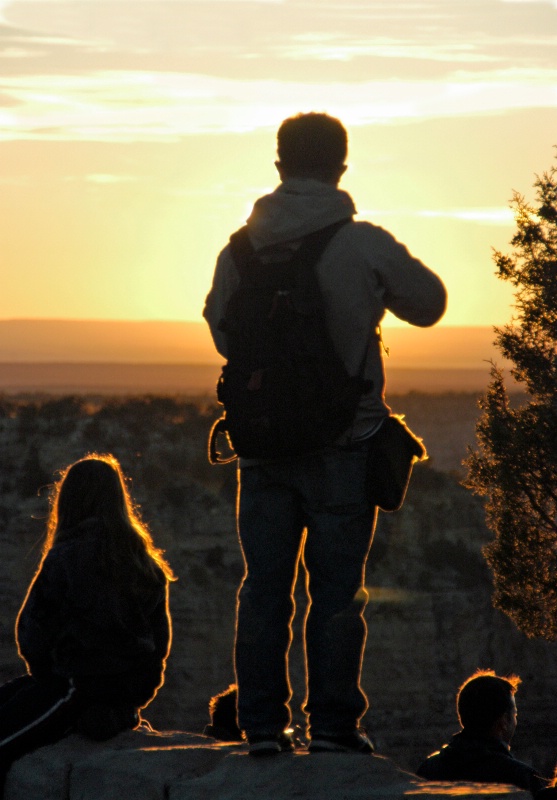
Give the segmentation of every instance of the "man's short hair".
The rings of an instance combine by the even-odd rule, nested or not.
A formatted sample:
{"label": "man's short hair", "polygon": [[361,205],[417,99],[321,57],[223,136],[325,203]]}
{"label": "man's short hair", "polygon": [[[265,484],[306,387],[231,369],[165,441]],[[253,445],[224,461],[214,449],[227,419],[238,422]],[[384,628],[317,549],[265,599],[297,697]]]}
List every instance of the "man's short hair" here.
{"label": "man's short hair", "polygon": [[499,717],[512,709],[512,698],[516,692],[521,681],[518,676],[512,675],[504,678],[498,676],[491,670],[477,672],[466,680],[459,689],[457,696],[457,711],[462,728],[481,733],[487,733]]}
{"label": "man's short hair", "polygon": [[343,166],[347,156],[348,138],[347,131],[339,120],[324,113],[311,112],[294,116],[287,119],[280,126],[277,135],[277,153],[280,164],[288,173],[297,175],[317,171],[334,171]]}

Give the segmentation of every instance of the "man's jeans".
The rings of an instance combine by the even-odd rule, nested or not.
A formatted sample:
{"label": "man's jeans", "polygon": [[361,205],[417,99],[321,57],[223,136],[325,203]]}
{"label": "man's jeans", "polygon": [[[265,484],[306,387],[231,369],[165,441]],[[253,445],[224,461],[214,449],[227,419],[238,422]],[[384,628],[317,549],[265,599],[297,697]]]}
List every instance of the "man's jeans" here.
{"label": "man's jeans", "polygon": [[287,662],[294,608],[293,592],[299,557],[303,557],[309,576],[310,608],[305,627],[305,649],[307,661],[308,685],[304,710],[308,714],[313,734],[338,735],[354,731],[367,707],[367,699],[360,686],[360,673],[366,634],[363,612],[368,598],[364,583],[365,564],[373,536],[376,511],[366,500],[365,483],[366,444],[350,448],[328,448],[313,454],[269,463],[241,467],[238,512],[239,535],[247,570],[239,592],[235,654],[236,677],[239,688],[239,725],[248,735],[275,734],[285,729],[291,721],[289,702],[291,694]]}

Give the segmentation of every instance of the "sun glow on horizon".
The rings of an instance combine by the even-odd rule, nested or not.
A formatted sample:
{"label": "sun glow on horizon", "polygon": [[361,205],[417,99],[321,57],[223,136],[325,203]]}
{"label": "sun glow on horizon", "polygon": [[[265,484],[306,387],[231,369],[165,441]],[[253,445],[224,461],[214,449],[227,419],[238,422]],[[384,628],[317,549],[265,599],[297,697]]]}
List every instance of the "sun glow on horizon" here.
{"label": "sun glow on horizon", "polygon": [[342,118],[350,133],[349,170],[341,186],[353,194],[361,217],[389,228],[411,251],[441,275],[449,290],[449,308],[442,325],[499,324],[509,318],[511,294],[493,275],[492,247],[506,251],[515,225],[508,204],[513,188],[528,194],[535,174],[550,167],[557,119],[556,3],[524,0],[485,0],[484,4],[431,0],[425,10],[420,0],[355,2],[274,0],[172,0],[136,0],[131,21],[129,2],[97,3],[91,0],[69,6],[68,0],[0,0],[2,48],[0,55],[0,150],[2,154],[0,210],[6,223],[0,233],[0,245],[6,261],[0,317],[199,320],[217,254],[232,231],[244,222],[256,197],[278,183],[273,165],[275,130],[283,118],[299,111],[322,110]]}

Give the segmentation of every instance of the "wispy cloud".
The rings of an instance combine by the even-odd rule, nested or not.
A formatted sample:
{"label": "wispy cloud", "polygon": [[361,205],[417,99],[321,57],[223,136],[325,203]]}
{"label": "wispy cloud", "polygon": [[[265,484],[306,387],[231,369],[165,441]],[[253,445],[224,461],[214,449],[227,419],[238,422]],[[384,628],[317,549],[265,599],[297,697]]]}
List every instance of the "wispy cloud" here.
{"label": "wispy cloud", "polygon": [[444,218],[458,221],[478,223],[484,225],[508,226],[513,224],[515,218],[513,210],[509,208],[464,208],[460,209],[424,210],[417,211],[418,216],[429,218]]}
{"label": "wispy cloud", "polygon": [[369,219],[410,218],[430,219],[435,220],[442,219],[485,226],[499,226],[508,227],[514,224],[515,218],[513,210],[508,207],[473,207],[430,209],[415,209],[399,207],[393,209],[385,208],[358,208],[358,212],[361,218]]}
{"label": "wispy cloud", "polygon": [[7,70],[14,75],[16,69],[42,74],[77,74],[102,69],[174,71],[246,78],[252,77],[255,69],[259,78],[281,76],[286,80],[296,80],[302,62],[305,80],[358,80],[373,77],[411,78],[430,77],[444,78],[459,65],[538,66],[553,61],[557,38],[551,35],[555,20],[551,4],[538,0],[533,14],[533,3],[496,0],[394,0],[390,2],[333,2],[329,0],[120,0],[111,2],[46,0],[0,0],[0,9],[15,28],[0,33],[11,40]]}
{"label": "wispy cloud", "polygon": [[[230,3],[238,5],[245,4],[278,5],[285,4],[289,0],[164,0],[165,3],[181,5],[210,4],[219,4]],[[60,5],[64,3],[74,2],[74,0],[0,0],[0,8],[16,5],[22,5],[26,4],[33,5],[41,4]],[[111,0],[111,5],[130,5],[132,0]],[[142,4],[152,4],[159,0],[133,0],[133,5]],[[99,0],[79,0],[84,5],[97,5]],[[522,0],[527,2],[529,0]]]}
{"label": "wispy cloud", "polygon": [[413,60],[426,60],[457,63],[500,61],[501,57],[488,54],[485,50],[470,42],[422,43],[408,39],[400,38],[376,37],[371,39],[367,37],[347,36],[342,37],[335,33],[309,33],[293,36],[290,42],[276,47],[276,51],[279,57],[297,60],[315,59],[325,61],[346,61],[358,58],[379,58]]}
{"label": "wispy cloud", "polygon": [[105,173],[92,173],[85,176],[85,181],[95,184],[107,185],[133,182],[137,180],[136,176],[117,175]]}
{"label": "wispy cloud", "polygon": [[80,76],[9,77],[0,81],[0,90],[4,99],[0,129],[0,140],[42,138],[120,141],[169,139],[191,134],[234,132],[270,128],[295,110],[324,110],[340,116],[351,126],[381,124],[463,115],[489,114],[527,108],[557,107],[557,69],[526,70],[512,69],[478,74],[463,72],[454,75],[451,81],[381,81],[327,84],[273,81],[244,81],[176,73],[104,72]]}
{"label": "wispy cloud", "polygon": [[557,41],[541,23],[520,25],[516,14],[504,15],[509,23],[493,25],[494,9],[512,8],[494,0],[453,0],[449,14],[446,0],[392,0],[388,2],[313,0],[229,0],[218,4],[207,0],[116,0],[109,4],[85,0],[68,13],[69,4],[55,0],[0,0],[0,8],[13,24],[0,27],[4,48],[0,48],[0,140],[175,141],[190,134],[237,132],[273,127],[292,111],[318,108],[341,116],[350,126],[387,124],[453,116],[501,113],[517,109],[556,108],[557,65],[553,56]]}
{"label": "wispy cloud", "polygon": [[509,4],[531,4],[529,5],[538,4],[546,4],[557,8],[557,0],[499,0],[499,2]]}

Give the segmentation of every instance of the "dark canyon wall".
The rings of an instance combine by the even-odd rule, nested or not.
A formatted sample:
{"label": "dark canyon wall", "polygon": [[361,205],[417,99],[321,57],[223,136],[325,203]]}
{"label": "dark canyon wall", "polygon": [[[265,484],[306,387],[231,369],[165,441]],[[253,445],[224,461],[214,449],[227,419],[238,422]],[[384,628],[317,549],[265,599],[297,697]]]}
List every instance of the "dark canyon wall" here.
{"label": "dark canyon wall", "polygon": [[[201,731],[207,721],[207,699],[233,681],[232,654],[235,596],[243,567],[234,529],[234,467],[211,468],[206,464],[205,437],[216,410],[204,401],[164,398],[117,400],[28,398],[20,401],[4,399],[0,404],[0,680],[6,680],[22,672],[12,636],[16,612],[38,561],[48,502],[47,485],[55,471],[89,451],[114,452],[133,481],[133,495],[141,503],[158,545],[163,546],[179,579],[172,587],[173,643],[165,684],[146,715],[156,728]],[[418,465],[403,510],[393,515],[381,514],[368,566],[367,582],[371,597],[366,613],[369,631],[362,681],[371,705],[365,721],[381,752],[406,769],[415,769],[420,760],[455,731],[454,692],[459,683],[478,667],[518,673],[524,679],[518,695],[519,725],[514,748],[517,754],[549,773],[556,759],[554,711],[557,688],[557,644],[528,640],[490,605],[490,578],[481,555],[481,547],[491,537],[484,524],[481,501],[462,488],[456,474],[473,426],[476,402],[470,395],[400,398],[400,410],[407,410],[409,423],[424,435],[434,454],[430,464]],[[292,680],[298,709],[303,696],[303,669],[297,624],[292,654]],[[297,600],[300,619],[305,603],[302,579],[298,581]],[[295,721],[302,722],[300,712],[295,710]]]}

